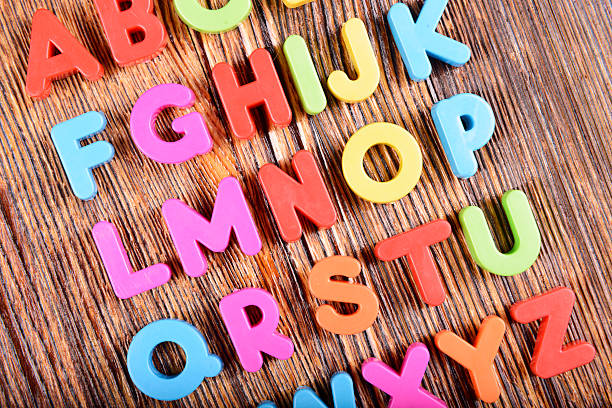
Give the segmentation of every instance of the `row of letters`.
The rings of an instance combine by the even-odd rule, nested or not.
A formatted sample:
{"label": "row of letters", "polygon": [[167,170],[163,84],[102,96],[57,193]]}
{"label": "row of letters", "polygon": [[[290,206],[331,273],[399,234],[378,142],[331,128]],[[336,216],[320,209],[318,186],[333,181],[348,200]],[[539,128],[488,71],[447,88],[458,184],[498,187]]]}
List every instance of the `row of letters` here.
{"label": "row of letters", "polygon": [[[133,338],[128,351],[128,371],[135,385],[147,395],[160,400],[173,400],[185,397],[197,389],[204,379],[219,375],[224,367],[221,359],[211,352],[202,334],[193,326],[181,320],[164,319],[154,322],[141,329]],[[530,366],[533,373],[541,378],[549,378],[590,362],[595,356],[595,348],[582,340],[564,346],[564,339],[576,297],[571,289],[560,287],[535,297],[515,303],[510,309],[510,314],[515,321],[525,324],[544,318],[539,330]],[[287,361],[294,353],[294,343],[276,330],[280,319],[279,307],[272,295],[263,289],[245,288],[224,297],[219,304],[220,312],[243,369],[251,372],[258,371],[263,365],[263,353]],[[468,370],[477,397],[485,402],[493,403],[500,397],[501,387],[494,361],[506,332],[506,324],[502,318],[492,315],[483,319],[473,345],[449,330],[442,330],[435,335],[435,344],[438,349]],[[364,379],[390,396],[389,408],[443,408],[446,403],[420,386],[430,358],[429,350],[423,343],[414,343],[408,347],[399,373],[380,360],[371,357],[362,363],[361,372]],[[174,342],[182,348],[186,357],[185,368],[178,375],[168,376],[159,372],[151,359],[156,346],[164,342]],[[334,407],[351,408],[356,407],[352,378],[342,371],[332,377],[331,384]],[[293,408],[326,408],[325,404],[309,387],[300,387],[293,396]],[[256,324],[252,324],[245,308],[254,306],[260,310],[262,317]],[[337,263],[339,256],[321,260],[315,267],[322,263]],[[274,404],[267,400],[258,408],[274,408]],[[349,264],[356,261],[350,257],[340,261]]]}

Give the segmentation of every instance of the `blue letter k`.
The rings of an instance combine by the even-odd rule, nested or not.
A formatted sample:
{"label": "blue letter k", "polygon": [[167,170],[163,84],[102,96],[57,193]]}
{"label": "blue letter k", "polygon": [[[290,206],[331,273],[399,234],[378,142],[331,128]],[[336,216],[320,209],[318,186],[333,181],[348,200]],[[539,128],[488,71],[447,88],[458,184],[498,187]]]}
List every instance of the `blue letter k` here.
{"label": "blue letter k", "polygon": [[449,0],[426,0],[415,24],[409,8],[404,3],[398,3],[392,6],[387,15],[387,19],[389,24],[396,44],[398,48],[405,66],[411,79],[418,81],[426,79],[431,73],[431,64],[428,57],[433,57],[453,66],[461,66],[469,60],[471,52],[469,48],[464,44],[436,32],[435,29]]}

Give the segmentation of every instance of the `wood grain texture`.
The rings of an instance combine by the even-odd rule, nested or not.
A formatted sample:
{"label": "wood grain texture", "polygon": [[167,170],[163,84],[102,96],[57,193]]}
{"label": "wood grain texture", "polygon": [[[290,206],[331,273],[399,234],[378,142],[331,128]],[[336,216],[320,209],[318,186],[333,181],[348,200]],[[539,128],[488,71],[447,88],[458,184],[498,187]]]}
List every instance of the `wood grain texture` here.
{"label": "wood grain texture", "polygon": [[[221,35],[201,35],[180,22],[170,0],[156,2],[156,13],[165,23],[171,39],[163,53],[149,63],[121,69],[113,62],[92,2],[26,0],[1,3],[0,150],[0,406],[168,406],[251,407],[268,398],[288,407],[296,386],[309,385],[330,404],[329,376],[346,369],[354,378],[360,407],[384,406],[388,398],[360,378],[360,362],[373,355],[398,368],[409,343],[423,341],[433,355],[422,385],[454,407],[485,406],[475,400],[466,371],[434,348],[433,335],[447,328],[472,341],[483,318],[493,313],[505,319],[509,328],[496,361],[503,387],[498,407],[604,407],[612,405],[612,313],[611,309],[612,135],[612,3],[608,0],[450,0],[438,30],[470,46],[473,56],[462,69],[435,62],[431,78],[419,84],[408,79],[384,19],[392,0],[318,1],[290,10],[279,1],[257,1],[249,18],[235,30]],[[133,387],[126,369],[126,354],[132,336],[145,325],[160,318],[182,318],[198,327],[227,367],[218,377],[204,381],[193,395],[169,404],[152,400]],[[225,253],[208,253],[209,273],[197,279],[184,274],[161,215],[161,205],[168,198],[180,198],[209,217],[219,181],[230,174],[240,180],[253,208],[265,248],[255,257],[244,257],[234,241]],[[376,120],[401,124],[417,138],[424,155],[423,175],[415,190],[397,203],[381,205],[361,201],[348,188],[339,170],[343,146],[355,130]],[[336,102],[328,92],[329,108],[313,118],[302,112],[280,48],[289,34],[301,34],[313,51],[316,68],[323,78],[335,69],[349,69],[348,57],[340,41],[340,25],[352,16],[364,19],[383,73],[379,88],[369,100],[353,105]],[[214,151],[179,165],[159,165],[141,154],[130,139],[128,123],[131,107],[142,92],[165,81],[188,85],[198,95],[195,109],[204,115],[215,141]],[[300,148],[312,151],[325,172],[325,180],[337,205],[339,221],[331,230],[318,231],[310,224],[299,243],[282,242],[256,179],[257,168],[270,161],[289,172],[291,156]],[[250,142],[232,138],[211,78],[211,66],[224,60],[234,65],[244,81],[250,80],[246,57],[258,46],[271,51],[295,113],[289,128],[268,130],[262,115],[258,114],[259,135]],[[485,210],[501,249],[509,249],[513,242],[500,203],[501,194],[516,187],[528,195],[544,240],[540,257],[528,272],[508,279],[480,270],[470,258],[458,223],[457,212],[466,205],[477,205]],[[598,355],[591,364],[545,381],[530,374],[528,366],[538,324],[520,325],[509,319],[509,305],[560,285],[570,286],[578,296],[566,340],[584,339],[594,345]],[[336,336],[317,327],[313,315],[318,301],[307,291],[307,273],[315,261],[336,254],[355,256],[365,266],[359,281],[375,289],[381,300],[381,313],[372,328],[356,336]],[[297,351],[288,362],[268,358],[259,373],[246,373],[240,366],[219,315],[218,302],[224,295],[243,287],[262,287],[276,296],[282,312],[280,331],[293,339]],[[103,64],[107,73],[94,84],[77,75],[54,83],[51,97],[37,102],[24,95],[31,16],[40,7],[50,8]],[[467,181],[452,176],[429,112],[435,102],[462,92],[478,93],[492,105],[497,123],[494,139],[478,152],[479,172]],[[100,191],[95,199],[86,203],[73,196],[50,138],[51,126],[90,110],[102,111],[108,118],[108,128],[93,140],[109,140],[117,149],[114,160],[93,172]],[[383,264],[374,257],[373,246],[380,240],[437,218],[449,219],[453,227],[452,237],[432,249],[449,296],[441,307],[429,307],[419,301],[405,259]],[[175,271],[169,284],[122,302],[114,295],[89,231],[102,218],[116,224],[136,269],[164,261]],[[391,177],[398,160],[387,148],[373,149],[365,164],[380,178]],[[181,370],[178,348],[164,347],[158,359],[168,373]],[[158,129],[166,129],[179,111],[164,112]],[[416,16],[424,1],[406,1]],[[215,0],[207,5],[218,8],[224,1]]]}

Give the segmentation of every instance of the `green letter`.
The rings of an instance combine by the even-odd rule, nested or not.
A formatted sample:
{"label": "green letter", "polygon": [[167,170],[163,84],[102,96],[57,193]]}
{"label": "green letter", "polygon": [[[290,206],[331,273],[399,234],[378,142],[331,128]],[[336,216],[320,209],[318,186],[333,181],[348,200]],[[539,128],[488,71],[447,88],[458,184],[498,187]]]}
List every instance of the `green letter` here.
{"label": "green letter", "polygon": [[250,13],[252,6],[251,0],[229,0],[227,4],[219,9],[215,10],[207,9],[201,6],[197,0],[174,0],[174,4],[178,14],[182,21],[190,27],[201,32],[208,33],[219,33],[231,30],[238,26]]}
{"label": "green letter", "polygon": [[284,54],[288,62],[291,74],[303,108],[309,115],[316,115],[325,109],[327,102],[326,97],[313,63],[311,55],[303,38],[298,35],[291,35],[285,41],[283,47]]}
{"label": "green letter", "polygon": [[524,272],[533,264],[539,255],[541,244],[541,237],[527,198],[523,192],[518,190],[509,190],[502,196],[502,204],[514,238],[514,247],[508,252],[503,254],[498,251],[493,240],[483,213],[478,207],[470,206],[460,210],[459,218],[470,254],[478,265],[491,273],[503,276],[512,276]]}

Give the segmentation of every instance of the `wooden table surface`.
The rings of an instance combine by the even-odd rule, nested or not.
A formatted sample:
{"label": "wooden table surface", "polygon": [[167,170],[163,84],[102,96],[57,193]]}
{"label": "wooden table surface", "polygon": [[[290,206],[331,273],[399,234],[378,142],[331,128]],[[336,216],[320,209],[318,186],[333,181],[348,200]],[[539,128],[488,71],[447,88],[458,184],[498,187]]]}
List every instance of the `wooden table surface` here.
{"label": "wooden table surface", "polygon": [[[167,406],[251,407],[268,398],[288,407],[295,388],[310,385],[331,405],[330,376],[342,369],[352,374],[360,407],[385,406],[388,397],[361,378],[360,363],[372,355],[399,369],[407,345],[420,340],[433,354],[422,386],[454,407],[485,406],[476,400],[466,371],[435,348],[432,336],[447,328],[472,341],[483,318],[495,313],[509,325],[496,362],[503,388],[497,407],[603,407],[612,405],[612,314],[611,310],[612,134],[612,6],[610,0],[451,0],[437,30],[470,46],[473,57],[459,69],[434,61],[431,78],[418,84],[408,78],[385,21],[391,0],[316,1],[292,10],[279,1],[256,2],[249,18],[233,31],[219,35],[202,35],[180,22],[170,0],[155,2],[156,12],[168,29],[170,41],[163,53],[150,62],[123,69],[114,64],[92,2],[25,0],[2,3],[0,102],[0,351],[0,401],[2,406]],[[167,405],[145,396],[130,382],[125,358],[132,336],[146,324],[162,318],[179,318],[196,325],[226,365],[219,377],[206,380],[192,395]],[[195,279],[184,274],[161,215],[162,202],[178,197],[209,217],[220,179],[230,175],[239,178],[253,209],[264,247],[255,257],[243,256],[234,240],[225,253],[205,252],[211,264],[207,275]],[[403,126],[416,137],[424,156],[423,174],[417,187],[399,202],[383,205],[365,202],[350,191],[339,171],[343,146],[354,131],[374,121],[387,121]],[[289,34],[302,34],[313,53],[316,68],[323,79],[334,69],[351,69],[339,33],[342,23],[353,16],[364,20],[383,72],[377,92],[364,102],[350,105],[336,101],[328,92],[329,107],[316,117],[307,116],[300,106],[280,47]],[[167,81],[188,85],[198,95],[195,109],[204,115],[215,142],[214,151],[179,165],[158,164],[141,154],[130,138],[128,122],[133,103],[148,88]],[[315,153],[338,211],[338,223],[329,230],[319,231],[309,224],[301,241],[287,245],[281,239],[256,178],[258,168],[270,161],[289,171],[291,155],[303,148]],[[294,111],[294,120],[287,129],[268,129],[262,113],[258,113],[259,134],[249,142],[232,137],[211,77],[211,67],[224,60],[234,65],[243,81],[249,80],[247,57],[257,47],[266,47],[272,54]],[[470,257],[456,215],[467,204],[483,207],[502,251],[512,247],[512,238],[499,199],[508,189],[520,189],[528,195],[544,242],[538,259],[528,271],[515,277],[496,276],[480,269]],[[598,350],[592,363],[550,379],[535,378],[527,369],[539,324],[520,325],[509,318],[511,304],[561,285],[573,288],[577,297],[566,340],[587,340]],[[374,289],[382,302],[379,317],[371,328],[357,336],[339,336],[318,328],[313,317],[317,301],[307,289],[307,274],[315,261],[336,254],[354,256],[365,266],[359,281]],[[260,287],[272,292],[281,307],[280,331],[293,339],[297,351],[289,361],[266,359],[263,369],[254,374],[242,370],[219,314],[218,301],[237,288]],[[35,9],[49,7],[104,65],[106,75],[94,84],[77,75],[54,83],[51,97],[36,102],[24,94],[31,21]],[[463,92],[477,93],[491,104],[497,121],[493,139],[478,152],[479,172],[465,181],[452,175],[429,113],[433,103]],[[94,171],[100,193],[87,203],[73,195],[50,138],[51,126],[93,109],[107,116],[108,127],[93,139],[110,141],[117,151],[113,161]],[[452,223],[453,235],[432,249],[449,297],[440,307],[427,307],[416,293],[406,260],[384,263],[376,259],[372,249],[378,241],[440,217]],[[125,301],[115,297],[92,238],[91,227],[103,218],[116,224],[136,270],[163,261],[175,271],[170,283]],[[381,179],[392,177],[398,159],[386,148],[377,148],[367,157],[366,166]],[[180,372],[182,355],[177,346],[163,346],[155,358],[165,373]],[[182,111],[171,109],[161,115],[160,130]],[[408,0],[407,4],[416,16],[424,1]]]}

